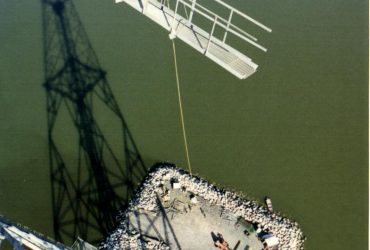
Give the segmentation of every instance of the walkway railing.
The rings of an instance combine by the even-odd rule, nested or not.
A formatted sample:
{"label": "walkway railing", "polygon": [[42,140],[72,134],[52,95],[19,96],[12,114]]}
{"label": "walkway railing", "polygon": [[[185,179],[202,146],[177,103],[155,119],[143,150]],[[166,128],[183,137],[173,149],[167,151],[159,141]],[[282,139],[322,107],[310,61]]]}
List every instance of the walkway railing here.
{"label": "walkway railing", "polygon": [[[268,27],[233,7],[220,0],[212,0],[228,10],[228,18],[226,19],[220,16],[197,2],[197,0],[176,0],[176,3],[174,11],[174,17],[172,23],[172,31],[176,33],[176,23],[179,10],[180,4],[184,6],[186,14],[186,9],[190,9],[190,14],[186,17],[189,24],[192,25],[193,21],[194,14],[198,14],[203,17],[212,22],[212,26],[209,37],[206,52],[208,51],[209,45],[213,38],[216,26],[221,27],[224,31],[222,42],[226,43],[227,38],[229,33],[230,33],[258,48],[265,52],[268,50],[256,42],[258,39],[247,32],[231,22],[234,16],[239,16],[248,21],[256,25],[266,31],[271,32],[272,30]],[[165,2],[162,0],[161,2],[162,6]]]}

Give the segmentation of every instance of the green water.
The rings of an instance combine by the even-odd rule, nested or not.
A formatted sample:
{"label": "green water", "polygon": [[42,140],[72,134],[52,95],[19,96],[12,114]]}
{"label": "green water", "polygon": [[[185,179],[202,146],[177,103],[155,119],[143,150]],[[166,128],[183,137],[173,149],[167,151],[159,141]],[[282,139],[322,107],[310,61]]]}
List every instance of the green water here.
{"label": "green water", "polygon": [[[368,117],[368,31],[368,4],[365,0],[349,1],[339,0],[283,1],[261,0],[239,1],[228,2],[273,28],[272,34],[257,32],[260,42],[270,50],[267,54],[248,47],[241,47],[260,67],[258,72],[243,82],[237,79],[181,42],[176,40],[186,126],[193,171],[213,182],[244,193],[261,201],[266,194],[272,198],[275,209],[297,220],[307,237],[306,248],[311,250],[330,249],[367,249],[368,169],[367,125]],[[0,160],[0,212],[12,219],[48,235],[52,235],[51,191],[49,179],[45,94],[41,84],[43,80],[41,14],[39,1],[18,0],[14,1],[0,1]],[[160,161],[169,161],[186,168],[186,163],[180,125],[171,44],[165,31],[124,4],[114,6],[113,1],[79,0],[76,5],[102,66],[107,70],[111,86],[147,165]],[[112,135],[120,132],[112,129]]]}

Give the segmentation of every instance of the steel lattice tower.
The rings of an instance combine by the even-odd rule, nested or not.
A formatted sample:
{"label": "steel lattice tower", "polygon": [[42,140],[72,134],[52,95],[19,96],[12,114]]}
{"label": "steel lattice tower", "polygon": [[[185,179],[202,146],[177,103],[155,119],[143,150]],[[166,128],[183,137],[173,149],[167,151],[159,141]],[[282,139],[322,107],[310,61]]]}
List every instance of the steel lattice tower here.
{"label": "steel lattice tower", "polygon": [[[56,240],[67,243],[71,242],[78,236],[91,242],[99,240],[110,231],[115,224],[116,212],[126,204],[135,186],[146,173],[146,168],[106,79],[106,72],[102,70],[73,4],[72,0],[42,0],[44,60],[45,81],[44,85],[47,95],[48,141],[49,145],[50,173],[52,192],[54,232]],[[104,105],[118,121],[122,130],[122,137],[115,140],[122,140],[122,147],[119,153],[115,153],[104,135],[93,110],[93,105]],[[56,132],[55,128],[62,118],[57,119],[63,109],[69,116],[77,137],[67,148],[76,149],[74,157],[64,152],[66,147],[61,147],[60,132]]]}

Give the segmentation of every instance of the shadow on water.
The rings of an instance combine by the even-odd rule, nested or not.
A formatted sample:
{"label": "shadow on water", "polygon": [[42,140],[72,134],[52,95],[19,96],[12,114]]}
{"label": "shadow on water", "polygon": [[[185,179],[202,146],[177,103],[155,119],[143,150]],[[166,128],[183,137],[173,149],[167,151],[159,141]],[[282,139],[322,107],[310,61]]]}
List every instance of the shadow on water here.
{"label": "shadow on water", "polygon": [[[106,72],[102,70],[73,4],[72,0],[42,0],[43,33],[45,86],[47,100],[48,136],[54,231],[56,240],[69,244],[75,240],[78,236],[91,243],[98,243],[115,227],[117,211],[125,208],[138,183],[143,179],[146,174],[147,170],[124,118],[109,86],[106,77]],[[122,141],[121,150],[116,149],[98,124],[99,116],[95,110],[99,107],[103,107],[119,125],[120,131],[120,137],[114,138],[114,141]],[[64,125],[70,120],[72,133]],[[71,143],[66,143],[68,136],[72,137]]]}

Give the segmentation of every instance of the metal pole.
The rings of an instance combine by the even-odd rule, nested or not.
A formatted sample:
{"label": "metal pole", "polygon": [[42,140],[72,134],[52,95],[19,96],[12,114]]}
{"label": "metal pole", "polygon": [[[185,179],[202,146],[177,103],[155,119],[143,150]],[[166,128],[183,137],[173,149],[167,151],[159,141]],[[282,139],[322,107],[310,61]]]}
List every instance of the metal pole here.
{"label": "metal pole", "polygon": [[180,1],[182,0],[177,0],[176,4],[173,18],[171,28],[170,38],[172,39],[176,37],[176,33],[174,27],[175,29],[175,24],[177,12],[179,1]]}
{"label": "metal pole", "polygon": [[218,16],[215,16],[214,22],[212,28],[209,38],[205,52],[205,54],[207,54],[211,41],[211,39],[213,35],[213,34],[216,24]]}
{"label": "metal pole", "polygon": [[196,3],[196,0],[192,0],[191,10],[189,18],[189,23],[193,22],[192,21],[193,14]]}
{"label": "metal pole", "polygon": [[233,13],[233,10],[231,10],[230,13],[227,25],[225,31],[223,39],[223,43],[225,43],[227,35],[231,21]]}

